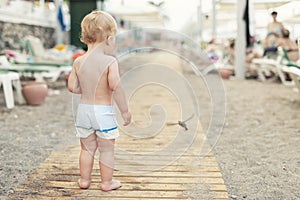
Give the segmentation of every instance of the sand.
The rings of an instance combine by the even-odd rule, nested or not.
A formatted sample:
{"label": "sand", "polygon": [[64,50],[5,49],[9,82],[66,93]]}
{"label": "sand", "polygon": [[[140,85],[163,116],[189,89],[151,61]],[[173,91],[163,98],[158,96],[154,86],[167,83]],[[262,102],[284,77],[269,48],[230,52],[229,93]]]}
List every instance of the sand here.
{"label": "sand", "polygon": [[214,150],[222,171],[226,185],[231,196],[237,199],[300,199],[300,194],[299,190],[300,186],[300,122],[299,118],[300,102],[300,94],[292,91],[292,89],[283,85],[278,82],[268,83],[261,83],[253,80],[249,81],[225,81],[227,99],[228,103],[226,120],[223,132]]}
{"label": "sand", "polygon": [[[231,199],[300,199],[300,176],[300,125],[299,121],[300,99],[300,94],[276,81],[262,83],[256,80],[241,80],[233,79],[223,81],[226,95],[226,117],[222,133],[213,149],[223,175]],[[72,95],[66,90],[64,81],[62,80],[49,87],[60,90],[60,94],[47,97],[45,104],[38,106],[17,105],[14,109],[9,110],[5,108],[2,90],[0,94],[0,131],[1,135],[0,156],[0,199],[4,199],[18,187],[26,178],[49,154],[53,149],[62,144],[76,141],[72,109]],[[188,70],[186,77],[193,83],[197,83],[198,78]],[[207,129],[209,119],[203,118],[203,128]],[[209,112],[210,108],[201,110],[205,113]],[[206,97],[199,97],[205,100]]]}

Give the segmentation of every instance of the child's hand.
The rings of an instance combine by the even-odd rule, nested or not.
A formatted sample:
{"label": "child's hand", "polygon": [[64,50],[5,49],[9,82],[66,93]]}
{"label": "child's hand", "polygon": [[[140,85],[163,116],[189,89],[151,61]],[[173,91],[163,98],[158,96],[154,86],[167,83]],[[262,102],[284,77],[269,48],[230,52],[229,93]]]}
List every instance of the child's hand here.
{"label": "child's hand", "polygon": [[131,122],[131,114],[128,110],[127,112],[122,113],[122,117],[124,121],[124,124],[122,125],[126,126],[130,124]]}

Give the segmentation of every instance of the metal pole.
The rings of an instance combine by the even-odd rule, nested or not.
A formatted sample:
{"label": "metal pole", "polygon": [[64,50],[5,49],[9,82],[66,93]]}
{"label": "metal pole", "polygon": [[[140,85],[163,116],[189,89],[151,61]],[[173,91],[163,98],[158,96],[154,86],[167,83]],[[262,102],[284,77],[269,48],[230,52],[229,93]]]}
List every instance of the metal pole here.
{"label": "metal pole", "polygon": [[101,10],[104,11],[104,0],[100,0],[101,2]]}
{"label": "metal pole", "polygon": [[39,1],[40,3],[40,8],[43,12],[45,5],[45,0],[41,0]]}
{"label": "metal pole", "polygon": [[212,38],[216,38],[216,16],[217,12],[216,14],[216,0],[212,0]]}
{"label": "metal pole", "polygon": [[246,40],[245,21],[243,20],[243,16],[246,4],[246,0],[237,0],[237,8],[236,6],[237,12],[237,34],[235,44],[235,76],[239,78],[244,79],[245,77],[245,67],[246,47]]}
{"label": "metal pole", "polygon": [[104,7],[104,1],[106,0],[96,0],[96,4],[97,10],[102,10],[103,12],[105,8]]}
{"label": "metal pole", "polygon": [[199,3],[198,10],[197,8],[198,17],[197,15],[198,21],[198,28],[199,40],[202,41],[203,37],[202,32],[203,34],[203,27],[202,12],[202,0],[200,0]]}

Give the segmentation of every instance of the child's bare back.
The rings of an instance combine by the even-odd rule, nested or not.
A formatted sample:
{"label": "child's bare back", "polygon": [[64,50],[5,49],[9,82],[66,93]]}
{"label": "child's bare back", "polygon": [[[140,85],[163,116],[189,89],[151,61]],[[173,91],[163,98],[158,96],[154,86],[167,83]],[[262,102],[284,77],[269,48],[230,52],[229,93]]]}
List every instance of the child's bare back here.
{"label": "child's bare back", "polygon": [[97,53],[97,46],[95,49],[83,56],[78,58],[75,62],[74,65],[78,73],[77,75],[80,83],[81,93],[81,98],[80,102],[85,104],[104,105],[112,105],[112,93],[118,84],[120,80],[118,76],[119,71],[117,62],[115,58],[111,56]]}

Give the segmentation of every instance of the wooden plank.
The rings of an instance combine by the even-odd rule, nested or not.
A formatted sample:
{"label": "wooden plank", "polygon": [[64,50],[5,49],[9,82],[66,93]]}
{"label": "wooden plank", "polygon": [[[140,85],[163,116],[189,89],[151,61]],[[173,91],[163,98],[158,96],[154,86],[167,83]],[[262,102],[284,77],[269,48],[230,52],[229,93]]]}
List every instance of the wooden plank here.
{"label": "wooden plank", "polygon": [[[147,184],[143,183],[139,184],[136,184],[130,182],[124,183],[123,184],[122,188],[119,189],[121,190],[146,190],[157,191],[161,190],[166,191],[184,191],[190,189],[189,185],[180,183],[174,184],[164,184],[166,183],[157,184],[151,183]],[[63,188],[72,189],[79,189],[77,183],[78,182],[70,182],[54,181],[50,181],[44,185],[48,188],[52,188],[65,189]],[[208,186],[211,191],[220,192],[226,192],[226,186],[217,184],[212,184]],[[100,183],[97,183],[93,182],[90,187],[89,189],[92,190],[99,190],[100,188]]]}
{"label": "wooden plank", "polygon": [[[194,160],[192,161],[207,162],[216,162],[216,159],[213,157],[202,157],[195,155],[187,155],[183,156],[179,155],[178,156],[172,155],[168,156],[168,158],[165,157],[167,156],[157,155],[132,155],[128,154],[130,155],[115,155],[115,160],[121,159],[125,159],[129,160],[133,159],[150,160],[148,159],[155,161],[163,161],[173,159],[171,160],[176,159],[176,161],[180,162],[185,161],[189,161]],[[63,156],[65,157],[65,161],[72,162],[78,162],[78,159],[79,155],[77,156],[51,155],[51,158],[46,159],[46,161],[59,162],[64,162],[56,158],[60,158]],[[98,154],[96,154],[95,157],[96,160],[98,158]]]}
{"label": "wooden plank", "polygon": [[[204,156],[203,156],[196,152],[190,152],[182,154],[175,154],[173,151],[171,155],[170,152],[166,153],[161,153],[158,155],[153,155],[153,153],[147,153],[143,154],[139,152],[134,153],[134,155],[130,155],[130,153],[115,152],[115,156],[123,157],[121,156],[132,157],[139,156],[147,158],[148,157],[160,159],[164,158],[165,156],[174,157],[192,158],[203,159],[211,159],[215,160],[215,156],[211,153]],[[52,152],[50,157],[46,158],[45,160],[56,158],[62,158],[60,157],[71,158],[78,158],[80,151],[80,149],[73,150],[79,154],[71,154],[67,152]]]}
{"label": "wooden plank", "polygon": [[[122,196],[124,197],[113,197],[113,200],[139,200],[146,199],[153,200],[153,197],[136,197],[130,196],[132,197],[128,197]],[[57,200],[57,197],[47,197],[39,195],[37,195],[33,197],[28,197],[23,199],[26,200],[33,200],[31,199],[40,200]],[[175,199],[173,200],[180,199],[188,199],[184,197],[175,197],[177,198],[170,197],[172,198],[164,197],[156,197],[155,200],[170,200]],[[93,197],[89,196],[88,199],[89,200],[112,200],[112,197],[106,196],[108,197],[100,197],[102,198],[97,197]],[[67,197],[59,197],[59,200],[68,200],[72,199],[72,200],[77,199],[81,199],[83,198],[79,198],[71,197],[73,198]],[[223,199],[218,199],[221,200]]]}
{"label": "wooden plank", "polygon": [[[218,178],[191,177],[184,177],[180,178],[172,177],[159,177],[161,178],[155,177],[124,177],[120,178],[121,183],[122,182],[133,182],[138,184],[143,183],[163,183],[170,184],[175,183],[179,181],[182,183],[193,183],[198,184],[196,183],[209,184],[224,184],[224,183],[223,179],[216,177]],[[38,180],[43,179],[49,181],[66,181],[75,182],[79,179],[79,175],[56,175],[48,174],[44,175],[38,174],[37,175],[33,174],[33,179],[37,179]],[[100,175],[92,175],[92,183],[93,181],[97,182],[100,182]]]}
{"label": "wooden plank", "polygon": [[[38,195],[47,198],[55,198],[68,197],[74,199],[74,198],[83,199],[97,198],[100,199],[108,198],[113,199],[123,198],[128,199],[155,199],[159,198],[164,199],[189,199],[188,193],[184,194],[184,192],[182,191],[140,191],[136,190],[132,191],[117,190],[112,192],[103,192],[100,190],[89,190],[61,189],[57,189],[55,190],[49,190],[40,192]],[[211,192],[208,194],[216,199],[225,198],[228,196],[226,192]],[[32,196],[32,198],[27,198],[30,199],[35,199],[35,196]]]}
{"label": "wooden plank", "polygon": [[[208,171],[191,171],[193,170],[187,171],[182,171],[179,170],[175,171],[157,171],[153,172],[137,173],[128,173],[120,171],[116,171],[113,176],[120,177],[137,177],[135,176],[144,177],[154,177],[152,176],[159,177],[184,177],[188,176],[197,177],[217,177],[221,178],[222,174],[218,171]],[[41,174],[45,174],[66,175],[78,175],[79,173],[79,169],[59,170],[55,169],[39,168],[36,171],[36,173]],[[95,169],[94,171],[93,169],[92,175],[95,175],[100,174],[100,171]]]}
{"label": "wooden plank", "polygon": [[[133,198],[139,198],[141,199],[146,198],[150,198],[155,199],[158,197],[170,198],[175,199],[188,199],[188,194],[185,195],[183,191],[152,191],[148,190],[144,191],[135,190],[127,191],[118,190],[111,192],[103,192],[100,190],[88,190],[60,189],[56,189],[58,190],[53,190],[43,191],[43,192],[39,194],[42,195],[52,197],[59,196],[57,195],[64,196],[69,196],[73,198],[79,197],[86,198],[86,199],[90,197],[97,197],[101,199],[103,197],[111,197],[111,199],[122,197],[127,197],[128,199]],[[211,195],[216,196],[214,197],[222,198],[226,197],[226,193],[220,192],[211,192]]]}
{"label": "wooden plank", "polygon": [[[175,172],[182,173],[194,171],[203,172],[220,172],[220,170],[218,166],[204,166],[200,165],[202,166],[190,167],[186,167],[185,169],[179,166],[169,166],[163,167],[159,169],[155,170],[155,172]],[[49,172],[70,171],[70,173],[79,173],[79,167],[77,164],[77,166],[65,164],[63,165],[62,163],[61,165],[57,164],[41,164],[37,170],[45,171]],[[146,170],[140,169],[140,173],[147,172],[148,174],[149,170]],[[93,169],[93,173],[99,173],[99,169]],[[118,171],[117,169],[115,173],[119,172]]]}
{"label": "wooden plank", "polygon": [[[198,152],[202,152],[199,150],[203,149],[206,150],[211,150],[210,146],[205,142],[207,141],[199,140],[195,140],[194,143],[189,147],[187,152],[190,154],[191,154]],[[60,154],[58,153],[72,155],[74,154],[69,154],[69,151],[73,151],[78,152],[80,151],[80,145],[79,143],[71,147],[67,146],[65,146],[59,147],[59,148],[57,152],[51,152],[53,153]],[[119,144],[126,145],[127,143],[127,141],[125,140],[121,142],[118,137],[116,146],[116,150],[118,148]],[[149,141],[147,140],[135,144],[143,147],[143,149],[138,149],[139,151],[144,150],[145,145],[144,147],[143,143],[149,143]],[[148,148],[151,150],[158,150],[155,148]],[[199,137],[203,134],[202,133],[198,133],[196,134],[200,136]],[[173,154],[175,152],[172,152],[172,154],[165,154],[172,156]],[[135,153],[137,154],[141,154],[143,153],[137,152]],[[115,151],[117,152],[115,153],[123,153],[121,152]],[[210,151],[212,156],[213,156],[213,153]],[[194,152],[190,150],[195,150],[195,152]],[[146,147],[145,149],[147,149]]]}
{"label": "wooden plank", "polygon": [[154,200],[156,196],[157,197],[172,198],[176,199],[180,196],[180,199],[186,199],[187,197],[183,195],[183,191],[141,191],[135,190],[126,192],[121,190],[117,190],[112,192],[103,192],[100,190],[91,190],[69,189],[63,188],[65,189],[46,190],[39,192],[39,196],[40,195],[48,197],[52,197],[69,196],[73,198],[77,198],[79,197],[87,199],[90,197],[97,197],[101,199],[103,197],[111,197],[111,199],[122,197],[126,197],[129,199],[132,197],[137,198],[141,198],[145,197],[148,198],[152,197]]}
{"label": "wooden plank", "polygon": [[[195,168],[200,167],[198,168],[205,167],[218,167],[218,164],[214,162],[209,162],[211,163],[205,162],[207,163],[197,163],[197,165],[189,165],[185,163],[180,163],[171,165],[174,167],[180,167]],[[56,166],[57,168],[58,166],[65,167],[78,167],[79,165],[78,163],[74,163],[76,162],[70,164],[61,162],[58,162],[54,163],[43,163],[40,165],[48,167]],[[154,163],[154,161],[151,165],[153,168],[158,170],[162,168],[168,167],[170,166],[166,166],[164,163],[158,162]],[[136,163],[126,163],[126,166],[128,165],[128,166],[132,165],[134,167],[135,165],[136,169],[138,167],[148,166],[147,165]],[[145,169],[139,168],[139,170],[145,171]],[[117,163],[115,168],[118,169],[118,163]],[[124,165],[125,165],[125,163],[119,163]],[[146,171],[149,171],[149,169],[146,169]]]}
{"label": "wooden plank", "polygon": [[[88,196],[88,199],[89,200],[127,200],[141,200],[146,199],[153,200],[154,197],[145,197],[127,196],[113,197],[113,198],[110,196],[106,196],[96,197]],[[34,200],[32,199],[39,200],[56,200],[59,198],[55,197],[49,197],[40,195],[37,195],[33,196],[29,196],[24,198],[24,200]],[[188,199],[185,197],[170,197],[155,197],[155,200],[171,200],[184,199]],[[87,198],[77,197],[65,197],[61,196],[60,195],[59,200],[66,200],[83,199],[87,199]],[[222,200],[224,199],[220,199],[218,200]]]}

